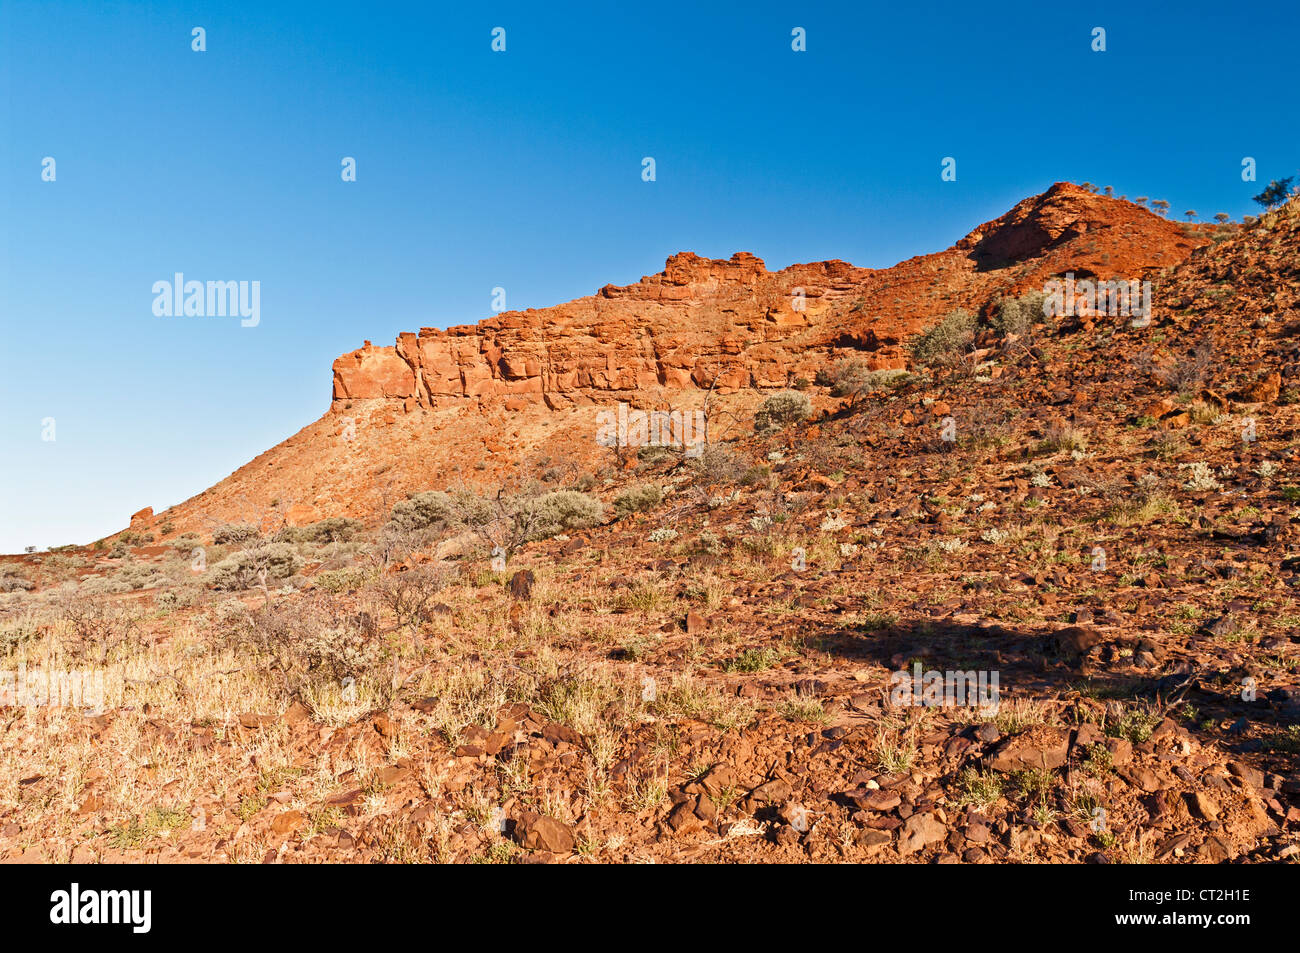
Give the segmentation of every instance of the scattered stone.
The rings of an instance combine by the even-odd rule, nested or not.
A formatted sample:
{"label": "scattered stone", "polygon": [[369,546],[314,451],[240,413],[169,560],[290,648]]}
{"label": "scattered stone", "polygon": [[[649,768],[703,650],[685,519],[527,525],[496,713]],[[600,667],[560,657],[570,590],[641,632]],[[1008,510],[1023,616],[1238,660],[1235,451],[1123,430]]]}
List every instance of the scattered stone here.
{"label": "scattered stone", "polygon": [[576,841],[573,830],[570,826],[553,817],[525,812],[516,823],[516,830],[520,846],[530,850],[543,850],[559,854],[570,853],[574,848]]}
{"label": "scattered stone", "polygon": [[1027,736],[1018,736],[1007,739],[993,753],[989,761],[989,767],[996,771],[1008,773],[1026,770],[1043,769],[1052,770],[1065,764],[1069,749],[1068,736],[1058,732],[1058,737],[1046,737],[1042,740],[1034,741]]}
{"label": "scattered stone", "polygon": [[509,589],[512,599],[519,601],[528,601],[531,597],[532,590],[536,581],[535,573],[530,569],[526,569],[515,572],[509,581]]}
{"label": "scattered stone", "polygon": [[918,813],[909,817],[903,826],[900,837],[899,850],[904,856],[917,852],[932,844],[943,841],[947,835],[947,828],[930,813]]}

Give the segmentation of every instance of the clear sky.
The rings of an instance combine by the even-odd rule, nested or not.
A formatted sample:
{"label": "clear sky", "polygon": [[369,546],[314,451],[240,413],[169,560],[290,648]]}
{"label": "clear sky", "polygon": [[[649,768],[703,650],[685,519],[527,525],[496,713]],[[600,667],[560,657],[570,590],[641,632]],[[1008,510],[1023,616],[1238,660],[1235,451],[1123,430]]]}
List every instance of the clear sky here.
{"label": "clear sky", "polygon": [[[366,339],[389,344],[399,331],[474,322],[490,315],[494,287],[504,287],[509,308],[544,307],[658,271],[677,250],[719,257],[750,250],[774,268],[833,257],[876,268],[941,248],[1057,180],[1087,181],[1172,202],[1172,212],[1250,214],[1261,186],[1300,167],[1293,47],[1300,19],[1296,2],[1022,3],[356,4],[269,2],[157,3],[3,0],[0,4],[0,551],[91,540],[124,527],[131,512],[150,504],[158,511],[206,488],[320,415],[329,404],[332,359]],[[260,281],[260,324],[242,328],[238,317],[156,317],[152,286],[179,271],[192,280]],[[1241,160],[1255,158],[1259,182],[1242,182]],[[957,181],[941,182],[941,160],[957,159]],[[1094,26],[1106,29],[1106,52],[1092,51]],[[341,162],[356,158],[356,182],[342,181]],[[492,51],[492,28],[505,28],[505,52]],[[791,50],[793,28],[806,30],[806,51]],[[642,181],[645,156],[655,158],[656,181]],[[205,29],[205,52],[193,51],[193,27]],[[54,158],[55,181],[42,180],[45,157]]]}

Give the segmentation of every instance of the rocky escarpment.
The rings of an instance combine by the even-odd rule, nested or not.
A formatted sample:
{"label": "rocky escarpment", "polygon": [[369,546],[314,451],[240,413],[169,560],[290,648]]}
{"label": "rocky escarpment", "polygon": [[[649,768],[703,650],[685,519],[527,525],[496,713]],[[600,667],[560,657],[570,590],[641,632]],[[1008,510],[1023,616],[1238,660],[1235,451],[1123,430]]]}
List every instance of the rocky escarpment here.
{"label": "rocky escarpment", "polygon": [[626,287],[607,286],[598,293],[553,308],[506,313],[474,325],[401,334],[392,348],[367,344],[334,362],[334,400],[400,398],[410,406],[437,407],[446,401],[470,398],[514,404],[542,400],[551,408],[662,388],[715,387],[724,392],[747,387],[783,386],[799,367],[798,352],[821,343],[836,302],[853,293],[872,272],[837,260],[769,272],[753,254],[738,253],[729,260],[712,260],[685,252],[668,259],[664,271]]}
{"label": "rocky escarpment", "polygon": [[401,401],[405,409],[442,407],[467,401],[515,410],[536,402],[553,409],[618,399],[654,398],[664,391],[709,387],[725,393],[747,388],[782,387],[801,377],[810,381],[835,351],[854,350],[876,368],[906,366],[908,339],[953,308],[986,309],[1000,295],[1020,292],[1072,270],[1080,275],[1133,279],[1180,261],[1205,239],[1132,203],[1106,198],[1065,182],[1026,200],[1005,215],[974,230],[952,248],[878,271],[837,260],[795,265],[772,273],[756,256],[742,252],[722,261],[683,252],[668,259],[663,271],[626,287],[606,286],[597,293],[555,307],[503,313],[473,325],[400,334],[394,346],[366,345],[335,360],[333,371],[334,402],[380,399]]}

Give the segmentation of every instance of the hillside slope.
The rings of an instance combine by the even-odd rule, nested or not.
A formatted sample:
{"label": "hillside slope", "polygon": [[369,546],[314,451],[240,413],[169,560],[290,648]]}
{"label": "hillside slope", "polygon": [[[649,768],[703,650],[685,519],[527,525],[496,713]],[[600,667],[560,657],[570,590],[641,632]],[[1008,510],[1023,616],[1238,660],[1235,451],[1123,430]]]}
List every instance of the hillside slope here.
{"label": "hillside slope", "polygon": [[1181,261],[1209,239],[1132,203],[1103,197],[1068,183],[1058,183],[962,238],[954,247],[877,271],[835,261],[796,265],[772,273],[755,256],[739,252],[727,261],[678,253],[656,275],[548,309],[507,312],[472,325],[402,334],[393,346],[365,346],[334,361],[332,404],[323,417],[249,463],[207,491],[156,516],[143,512],[133,527],[142,531],[163,523],[200,533],[237,518],[271,526],[343,515],[372,520],[406,492],[457,483],[490,483],[560,455],[583,467],[598,459],[596,412],[624,402],[635,408],[698,409],[711,389],[737,414],[746,414],[765,392],[814,377],[836,357],[856,353],[874,368],[905,367],[911,338],[956,307],[983,312],[999,297],[1043,286],[1053,276],[1137,279]]}
{"label": "hillside slope", "polygon": [[[397,551],[378,532],[204,541],[210,565],[195,569],[190,542],[5,557],[0,563],[0,666],[98,665],[110,682],[103,713],[18,704],[0,727],[0,859],[35,861],[489,862],[1300,863],[1300,314],[1300,199],[1250,226],[1197,231],[1208,244],[1172,269],[1152,269],[1155,306],[1150,322],[1095,312],[982,326],[911,369],[843,398],[815,381],[804,388],[821,412],[759,431],[744,417],[700,460],[672,452],[598,463],[585,487],[607,508],[604,517],[522,545],[502,572],[483,548],[442,546],[458,529],[438,524]],[[514,412],[465,395],[436,410],[400,396],[341,399],[330,421],[365,406],[394,421],[357,452],[423,476],[407,427],[442,419],[463,455],[496,478],[500,457],[557,488],[579,490],[578,469],[548,478],[509,444],[490,451],[475,427],[517,427],[520,414],[590,425],[576,406],[551,410],[543,397]],[[257,479],[300,466],[321,480],[330,428],[273,450]],[[927,679],[943,687],[966,674],[998,687],[991,705],[945,690],[926,704]],[[220,561],[274,554],[277,579],[233,581]],[[833,337],[859,320],[851,306],[832,323],[824,356],[866,353]],[[1043,258],[1064,232],[1034,226]],[[1056,270],[1088,267],[1057,257],[1027,287]],[[990,246],[973,236],[961,258]]]}

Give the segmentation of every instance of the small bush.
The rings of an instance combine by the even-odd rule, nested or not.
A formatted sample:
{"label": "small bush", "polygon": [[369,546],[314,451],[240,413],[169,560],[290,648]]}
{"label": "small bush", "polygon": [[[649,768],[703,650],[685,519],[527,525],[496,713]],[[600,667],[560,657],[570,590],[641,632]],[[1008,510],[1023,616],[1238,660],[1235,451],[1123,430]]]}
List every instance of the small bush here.
{"label": "small bush", "polygon": [[899,387],[912,376],[904,369],[870,369],[866,361],[860,358],[850,357],[837,362],[830,368],[818,372],[817,383],[830,387],[832,396],[849,398],[854,403],[871,393],[890,387]]}
{"label": "small bush", "polygon": [[120,579],[108,576],[90,576],[81,582],[78,587],[78,593],[89,596],[122,593],[129,591],[131,587],[125,582]]}
{"label": "small bush", "polygon": [[267,582],[290,577],[302,567],[303,561],[291,544],[273,542],[254,548],[238,552],[222,560],[213,566],[208,579],[214,588],[222,590],[243,590],[262,583],[263,572]]}
{"label": "small bush", "polygon": [[1212,339],[1208,338],[1199,343],[1191,353],[1183,357],[1176,358],[1169,364],[1155,369],[1154,373],[1158,380],[1182,394],[1190,393],[1200,388],[1213,378],[1215,345]]}
{"label": "small bush", "polygon": [[508,495],[503,491],[494,497],[485,497],[469,491],[462,491],[455,494],[423,494],[409,501],[418,505],[402,513],[395,511],[395,519],[407,519],[411,525],[422,525],[425,518],[433,519],[429,526],[438,525],[474,533],[489,550],[503,552],[507,560],[525,543],[550,537],[565,531],[584,529],[604,522],[604,507],[597,498],[570,489],[539,494]]}
{"label": "small bush", "polygon": [[940,322],[917,338],[912,347],[913,358],[920,364],[947,363],[954,360],[969,348],[974,338],[976,319],[971,313],[961,309],[956,309],[943,318]]}
{"label": "small bush", "polygon": [[155,599],[155,606],[159,609],[166,611],[171,611],[179,608],[193,605],[195,600],[194,593],[181,590],[170,589],[160,592]]}
{"label": "small bush", "polygon": [[1028,332],[1034,325],[1043,321],[1045,316],[1044,306],[1047,295],[1038,291],[1031,291],[1017,298],[1004,298],[998,303],[992,322],[994,328],[999,334],[1006,335],[1013,334],[1021,336]]}
{"label": "small bush", "polygon": [[0,655],[9,656],[20,646],[34,639],[40,635],[40,623],[37,616],[29,614],[23,616],[6,618],[0,621]]}
{"label": "small bush", "polygon": [[333,593],[343,592],[358,589],[366,583],[372,575],[372,571],[359,567],[347,567],[320,572],[311,579],[316,588]]}
{"label": "small bush", "polygon": [[1072,451],[1085,452],[1087,447],[1087,433],[1064,422],[1053,422],[1047,429],[1045,437],[1038,447],[1039,453],[1050,453],[1064,451]]}
{"label": "small bush", "polygon": [[85,597],[68,593],[57,602],[59,613],[66,624],[69,639],[65,646],[75,658],[98,657],[101,664],[106,662],[112,651],[138,633],[138,617],[129,609],[103,599]]}
{"label": "small bush", "polygon": [[452,574],[447,567],[422,565],[400,572],[383,574],[380,579],[378,589],[380,596],[391,609],[399,623],[416,627],[429,619],[433,600],[451,580]]}
{"label": "small bush", "polygon": [[806,420],[811,412],[811,405],[807,395],[794,391],[786,391],[772,395],[765,399],[753,418],[756,431],[775,429]]}
{"label": "small bush", "polygon": [[637,457],[639,461],[652,466],[673,459],[676,455],[675,448],[659,444],[649,444],[638,448]]}
{"label": "small bush", "polygon": [[0,592],[29,591],[34,588],[34,584],[23,576],[15,569],[11,567],[0,568]]}
{"label": "small bush", "polygon": [[536,524],[529,535],[531,539],[548,538],[562,532],[585,529],[601,524],[604,520],[604,506],[598,498],[571,489],[547,493],[535,498],[527,499],[524,505],[531,510],[536,519]]}
{"label": "small bush", "polygon": [[312,595],[300,600],[285,600],[251,611],[231,605],[226,636],[234,648],[249,646],[264,659],[268,670],[281,674],[286,694],[298,693],[311,686],[330,682],[335,686],[349,677],[359,681],[374,671],[387,655],[384,640],[374,638],[373,623],[365,613],[355,613],[325,595]]}
{"label": "small bush", "polygon": [[621,517],[652,508],[662,501],[663,495],[660,487],[653,484],[645,484],[631,488],[616,496],[613,503],[617,515]]}
{"label": "small bush", "polygon": [[746,649],[737,656],[724,663],[724,670],[730,672],[754,673],[764,671],[778,664],[782,657],[780,652],[770,647],[752,647]]}
{"label": "small bush", "polygon": [[150,565],[138,563],[128,563],[120,568],[116,574],[117,578],[132,590],[146,589],[157,585],[166,579],[157,567]]}
{"label": "small bush", "polygon": [[394,506],[390,516],[389,525],[399,530],[410,531],[441,528],[452,522],[453,516],[452,498],[446,493],[437,491],[429,491],[413,495],[407,499],[399,502]]}
{"label": "small bush", "polygon": [[191,532],[187,532],[171,541],[171,544],[179,554],[186,556],[190,555],[194,548],[201,545],[201,538],[195,533]]}
{"label": "small bush", "polygon": [[708,444],[703,447],[699,456],[691,459],[690,466],[697,472],[699,481],[708,484],[730,484],[739,481],[749,469],[750,465],[727,446],[720,444]]}
{"label": "small bush", "polygon": [[716,534],[709,530],[703,530],[689,548],[689,552],[696,555],[718,556],[724,552],[724,545],[722,539]]}
{"label": "small bush", "polygon": [[214,544],[234,544],[251,542],[259,538],[261,534],[257,528],[249,524],[226,524],[217,528],[212,534]]}
{"label": "small bush", "polygon": [[1179,470],[1186,469],[1190,470],[1188,482],[1184,483],[1184,488],[1194,492],[1206,492],[1220,490],[1222,486],[1215,477],[1212,467],[1204,461],[1197,461],[1186,464],[1179,464]]}
{"label": "small bush", "polygon": [[355,537],[363,528],[363,524],[358,520],[340,517],[331,517],[308,525],[299,527],[286,527],[278,532],[275,537],[275,541],[299,543],[313,542],[317,543],[346,542]]}

